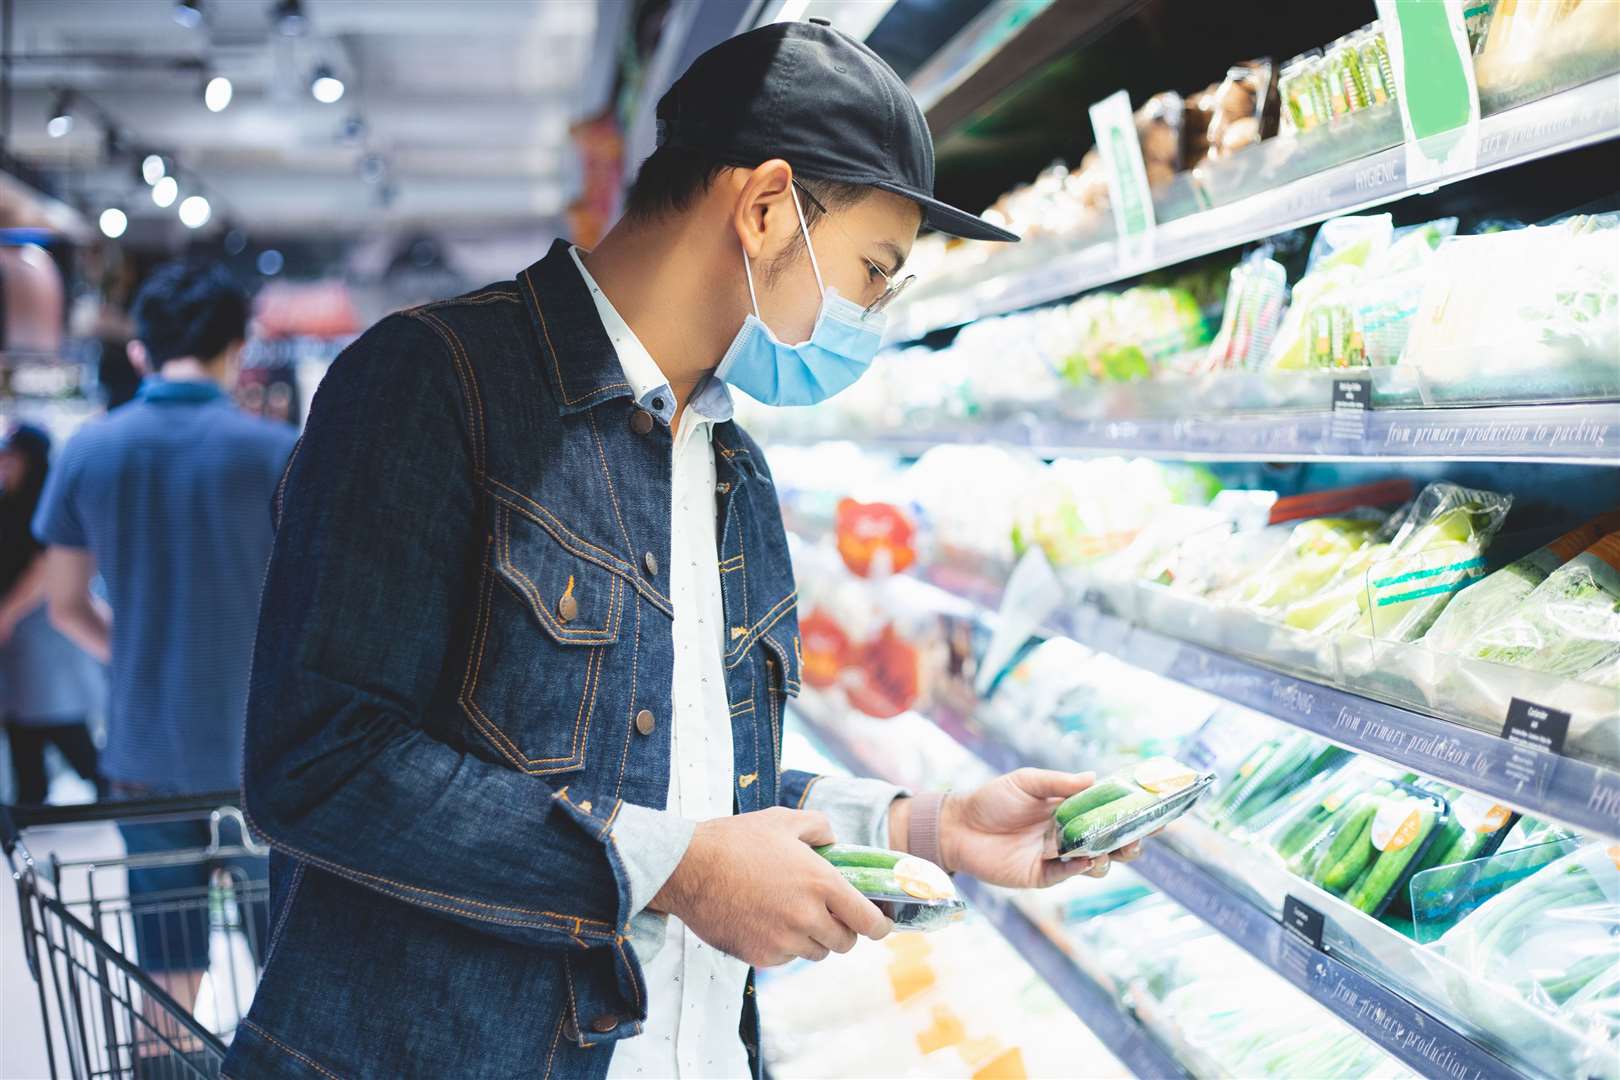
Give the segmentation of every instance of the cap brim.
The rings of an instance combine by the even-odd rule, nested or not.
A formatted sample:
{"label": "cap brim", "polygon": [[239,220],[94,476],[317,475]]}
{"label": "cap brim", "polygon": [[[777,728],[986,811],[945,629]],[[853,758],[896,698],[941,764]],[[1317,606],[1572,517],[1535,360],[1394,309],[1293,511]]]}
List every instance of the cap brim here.
{"label": "cap brim", "polygon": [[966,239],[1002,242],[1018,242],[1021,238],[1017,235],[987,222],[983,218],[949,205],[921,192],[886,182],[879,182],[871,185],[914,201],[923,207],[925,225],[945,234]]}

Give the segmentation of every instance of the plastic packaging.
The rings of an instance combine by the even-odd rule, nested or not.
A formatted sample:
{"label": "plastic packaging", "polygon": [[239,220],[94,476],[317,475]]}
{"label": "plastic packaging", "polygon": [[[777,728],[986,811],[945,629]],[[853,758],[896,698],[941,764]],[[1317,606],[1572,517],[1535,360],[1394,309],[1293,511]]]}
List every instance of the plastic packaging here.
{"label": "plastic packaging", "polygon": [[1293,732],[1262,742],[1244,761],[1204,816],[1219,831],[1235,831],[1256,825],[1268,810],[1320,776],[1336,769],[1351,757],[1350,752],[1306,732]]}
{"label": "plastic packaging", "polygon": [[1286,292],[1286,272],[1280,263],[1258,252],[1232,269],[1221,326],[1210,346],[1202,371],[1257,368],[1270,351],[1284,307]]}
{"label": "plastic packaging", "polygon": [[1506,841],[1492,854],[1471,860],[1422,870],[1413,875],[1408,887],[1414,939],[1421,944],[1429,944],[1440,939],[1463,918],[1493,898],[1580,846],[1580,840],[1568,836],[1528,846],[1510,847]]}
{"label": "plastic packaging", "polygon": [[1467,656],[1602,685],[1620,685],[1620,531],[1604,536],[1537,585],[1513,614],[1475,635],[1463,649]]}
{"label": "plastic packaging", "polygon": [[1274,92],[1273,64],[1269,58],[1244,61],[1229,68],[1223,81],[1215,88],[1210,104],[1211,112],[1207,131],[1208,157],[1212,160],[1226,157],[1274,132],[1267,131],[1268,104]]}
{"label": "plastic packaging", "polygon": [[1454,652],[1487,627],[1512,616],[1530,595],[1547,577],[1606,533],[1620,528],[1620,509],[1599,516],[1513,562],[1461,591],[1453,598],[1422,639],[1424,646],[1440,652]]}
{"label": "plastic packaging", "polygon": [[1282,129],[1284,133],[1296,134],[1328,124],[1331,115],[1327,102],[1320,50],[1310,50],[1286,62],[1282,67],[1279,79],[1281,102]]}
{"label": "plastic packaging", "polygon": [[1171,758],[1162,756],[1145,760],[1098,780],[1095,784],[1059,805],[1054,812],[1051,843],[1059,858],[1088,857],[1110,853],[1152,832],[1188,811],[1215,782],[1214,774],[1202,773]]}
{"label": "plastic packaging", "polygon": [[1331,826],[1321,832],[1305,853],[1295,856],[1297,864],[1316,885],[1369,915],[1379,917],[1418,867],[1448,818],[1448,805],[1443,797],[1410,785],[1379,780],[1370,790],[1349,797],[1334,814]]}
{"label": "plastic packaging", "polygon": [[948,875],[934,863],[901,852],[857,845],[834,844],[816,848],[817,852],[833,864],[847,881],[882,910],[898,930],[925,931],[938,929],[960,919],[967,905],[957,896],[955,887]]}

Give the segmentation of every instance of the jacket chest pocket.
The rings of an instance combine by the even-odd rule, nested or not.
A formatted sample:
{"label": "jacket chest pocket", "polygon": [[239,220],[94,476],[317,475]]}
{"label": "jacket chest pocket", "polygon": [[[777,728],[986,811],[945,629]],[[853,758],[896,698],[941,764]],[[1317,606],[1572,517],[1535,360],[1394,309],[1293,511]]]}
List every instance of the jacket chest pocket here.
{"label": "jacket chest pocket", "polygon": [[620,576],[586,557],[584,542],[567,546],[536,521],[497,502],[490,543],[490,560],[461,696],[461,705],[476,731],[505,759],[524,772],[540,775],[575,770],[585,765],[594,715],[613,715],[603,699],[604,672],[618,638],[629,587]]}

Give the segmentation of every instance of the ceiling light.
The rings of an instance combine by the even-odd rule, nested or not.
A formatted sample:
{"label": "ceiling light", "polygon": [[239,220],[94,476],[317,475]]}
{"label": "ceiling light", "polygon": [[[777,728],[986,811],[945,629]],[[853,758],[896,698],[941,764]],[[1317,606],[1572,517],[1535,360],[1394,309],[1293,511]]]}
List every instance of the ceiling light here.
{"label": "ceiling light", "polygon": [[211,215],[211,207],[209,202],[203,195],[192,195],[181,202],[178,213],[181,221],[187,228],[194,229],[200,228],[207,223]]}
{"label": "ceiling light", "polygon": [[152,199],[159,208],[167,208],[174,203],[178,195],[178,185],[173,176],[163,176],[155,183],[152,189]]}
{"label": "ceiling light", "polygon": [[204,16],[202,0],[177,0],[172,15],[176,23],[187,28],[195,28],[202,24]]}
{"label": "ceiling light", "polygon": [[284,268],[284,259],[281,253],[275,249],[267,249],[260,253],[256,261],[257,268],[263,276],[275,276]]}
{"label": "ceiling light", "polygon": [[233,85],[228,77],[220,76],[214,76],[207,81],[204,89],[203,98],[206,107],[212,112],[221,112],[227,108],[231,102],[233,95]]}
{"label": "ceiling light", "polygon": [[149,186],[154,185],[168,173],[168,166],[162,155],[153,153],[145,156],[141,163],[141,177]]}
{"label": "ceiling light", "polygon": [[279,33],[286,36],[301,36],[308,30],[308,20],[302,9],[301,0],[279,0],[272,12],[272,21]]}
{"label": "ceiling light", "polygon": [[46,126],[47,133],[52,138],[61,138],[67,135],[74,129],[74,119],[72,112],[72,94],[63,91],[57,95],[52,106],[51,113]]}
{"label": "ceiling light", "polygon": [[344,96],[345,84],[336,77],[330,68],[323,65],[315,70],[310,88],[315,99],[324,104],[334,104]]}
{"label": "ceiling light", "polygon": [[99,218],[99,225],[103,234],[110,239],[116,239],[122,236],[127,229],[128,221],[127,216],[122,209],[115,207],[109,207],[103,210]]}

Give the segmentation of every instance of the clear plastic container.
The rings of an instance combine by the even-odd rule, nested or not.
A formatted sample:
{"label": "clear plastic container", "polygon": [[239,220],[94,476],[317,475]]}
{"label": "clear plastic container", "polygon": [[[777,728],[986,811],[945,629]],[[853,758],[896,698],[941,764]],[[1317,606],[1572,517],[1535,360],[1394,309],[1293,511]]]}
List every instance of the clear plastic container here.
{"label": "clear plastic container", "polygon": [[892,921],[896,930],[929,931],[941,928],[960,919],[966,908],[949,876],[934,863],[901,852],[864,846],[835,844],[817,848],[818,853],[834,865],[849,883],[870,900]]}
{"label": "clear plastic container", "polygon": [[1186,813],[1215,782],[1215,774],[1200,772],[1169,757],[1154,757],[1112,774],[1060,805],[1054,813],[1051,846],[1058,858],[1092,857],[1112,852],[1153,832]]}

